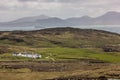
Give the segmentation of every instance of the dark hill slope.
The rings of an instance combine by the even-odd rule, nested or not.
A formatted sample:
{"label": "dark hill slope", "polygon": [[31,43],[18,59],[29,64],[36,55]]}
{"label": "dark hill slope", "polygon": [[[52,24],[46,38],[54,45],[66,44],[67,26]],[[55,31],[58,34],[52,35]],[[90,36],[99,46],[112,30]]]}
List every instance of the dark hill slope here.
{"label": "dark hill slope", "polygon": [[65,47],[79,47],[77,48],[82,47],[102,47],[106,45],[116,45],[120,44],[120,35],[118,34],[108,32],[99,30],[85,29],[71,28],[68,27],[64,28],[51,28],[45,29],[34,31],[21,31],[5,32],[0,32],[0,44],[3,45],[20,45],[24,46],[39,47],[54,47],[58,46]]}

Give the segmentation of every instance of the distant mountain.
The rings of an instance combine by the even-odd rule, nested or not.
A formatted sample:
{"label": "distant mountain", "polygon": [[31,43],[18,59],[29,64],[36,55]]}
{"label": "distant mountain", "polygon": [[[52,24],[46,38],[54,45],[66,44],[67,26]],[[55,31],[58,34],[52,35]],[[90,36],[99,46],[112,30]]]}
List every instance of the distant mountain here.
{"label": "distant mountain", "polygon": [[94,18],[87,16],[80,17],[78,18],[79,17],[75,18],[70,18],[66,19],[66,21],[74,24],[74,26],[85,25],[119,25],[120,23],[120,12],[109,12],[101,16]]}
{"label": "distant mountain", "polygon": [[[96,18],[94,18],[92,24],[99,24],[104,25],[104,24],[107,25],[107,24],[112,25],[120,24],[120,12],[109,12],[105,14]],[[95,23],[93,23],[93,22],[94,22]]]}
{"label": "distant mountain", "polygon": [[54,27],[55,25],[55,27],[58,26],[56,27],[67,26],[71,26],[70,23],[62,19],[55,17],[51,18],[45,19],[40,19],[36,21],[37,25],[40,26],[38,25],[43,26],[49,26],[47,27],[52,26]]}
{"label": "distant mountain", "polygon": [[77,26],[85,24],[85,25],[90,24],[91,24],[93,18],[92,18],[88,16],[85,16],[81,17],[75,17],[66,19],[65,21],[70,23],[74,26]]}
{"label": "distant mountain", "polygon": [[45,15],[41,15],[39,16],[27,17],[21,18],[17,20],[11,21],[14,22],[18,22],[16,23],[21,22],[34,22],[39,19],[47,19],[51,17]]}
{"label": "distant mountain", "polygon": [[44,15],[40,15],[40,16],[26,17],[18,19],[13,21],[0,23],[0,28],[1,26],[6,27],[17,27],[15,26],[22,27],[31,26],[35,26],[36,24],[36,20],[40,19],[38,20],[43,19],[47,19],[51,17]]}
{"label": "distant mountain", "polygon": [[0,23],[0,27],[26,27],[30,26],[45,27],[55,27],[53,26],[57,27],[72,26],[89,25],[120,25],[120,12],[109,12],[101,16],[95,18],[87,16],[79,17],[74,17],[66,19],[62,19],[55,17],[51,17],[44,15],[36,16],[32,17],[28,17],[20,18],[20,19],[8,22],[6,22]]}

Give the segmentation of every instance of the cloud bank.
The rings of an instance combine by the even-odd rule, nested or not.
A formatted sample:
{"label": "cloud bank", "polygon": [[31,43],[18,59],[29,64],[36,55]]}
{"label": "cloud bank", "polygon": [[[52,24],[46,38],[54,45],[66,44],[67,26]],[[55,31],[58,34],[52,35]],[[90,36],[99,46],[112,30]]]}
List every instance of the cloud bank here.
{"label": "cloud bank", "polygon": [[28,16],[32,16],[44,14],[50,16],[54,16],[64,18],[70,17],[74,17],[86,15],[93,16],[93,17],[101,15],[109,11],[116,11],[120,12],[120,0],[3,0],[1,1],[0,2],[0,15],[3,15],[0,17],[0,21],[7,21],[15,19],[22,17]]}

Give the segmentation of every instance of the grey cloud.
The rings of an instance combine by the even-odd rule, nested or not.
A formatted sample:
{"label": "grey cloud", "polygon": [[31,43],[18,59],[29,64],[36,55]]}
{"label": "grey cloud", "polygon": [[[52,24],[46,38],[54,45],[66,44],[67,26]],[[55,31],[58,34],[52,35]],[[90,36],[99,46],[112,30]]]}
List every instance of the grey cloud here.
{"label": "grey cloud", "polygon": [[32,1],[37,2],[55,2],[66,3],[70,3],[81,2],[83,0],[19,0],[17,1],[24,2],[34,2]]}
{"label": "grey cloud", "polygon": [[9,8],[5,6],[1,6],[0,4],[0,10],[9,10]]}
{"label": "grey cloud", "polygon": [[68,3],[72,3],[84,1],[82,0],[58,0],[58,2]]}
{"label": "grey cloud", "polygon": [[[120,0],[4,0],[0,1],[0,14],[2,15],[4,15],[0,17],[0,21],[3,20],[8,20],[8,16],[9,18],[10,19],[26,16],[45,14],[49,16],[53,16],[65,18],[68,17],[81,16],[85,15],[94,16],[98,16],[105,13],[105,12],[110,11],[120,11]],[[7,15],[7,16],[3,16],[5,15]]]}
{"label": "grey cloud", "polygon": [[24,2],[56,2],[56,0],[19,0],[17,1]]}
{"label": "grey cloud", "polygon": [[34,1],[39,1],[37,0],[19,0],[17,1],[23,2]]}

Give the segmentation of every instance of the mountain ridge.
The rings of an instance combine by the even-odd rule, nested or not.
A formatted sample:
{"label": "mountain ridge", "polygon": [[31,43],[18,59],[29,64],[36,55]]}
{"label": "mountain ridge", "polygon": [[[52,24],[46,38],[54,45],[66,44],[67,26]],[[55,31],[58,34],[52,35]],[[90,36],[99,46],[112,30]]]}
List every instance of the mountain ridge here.
{"label": "mountain ridge", "polygon": [[24,27],[34,26],[35,28],[35,26],[50,27],[60,27],[73,26],[88,25],[120,25],[120,12],[115,12],[111,11],[111,12],[106,13],[100,16],[94,18],[92,17],[87,16],[77,17],[73,17],[65,19],[63,19],[56,17],[51,17],[44,15],[37,16],[31,17],[26,17],[22,18],[12,21],[8,22],[0,23],[0,27]]}

